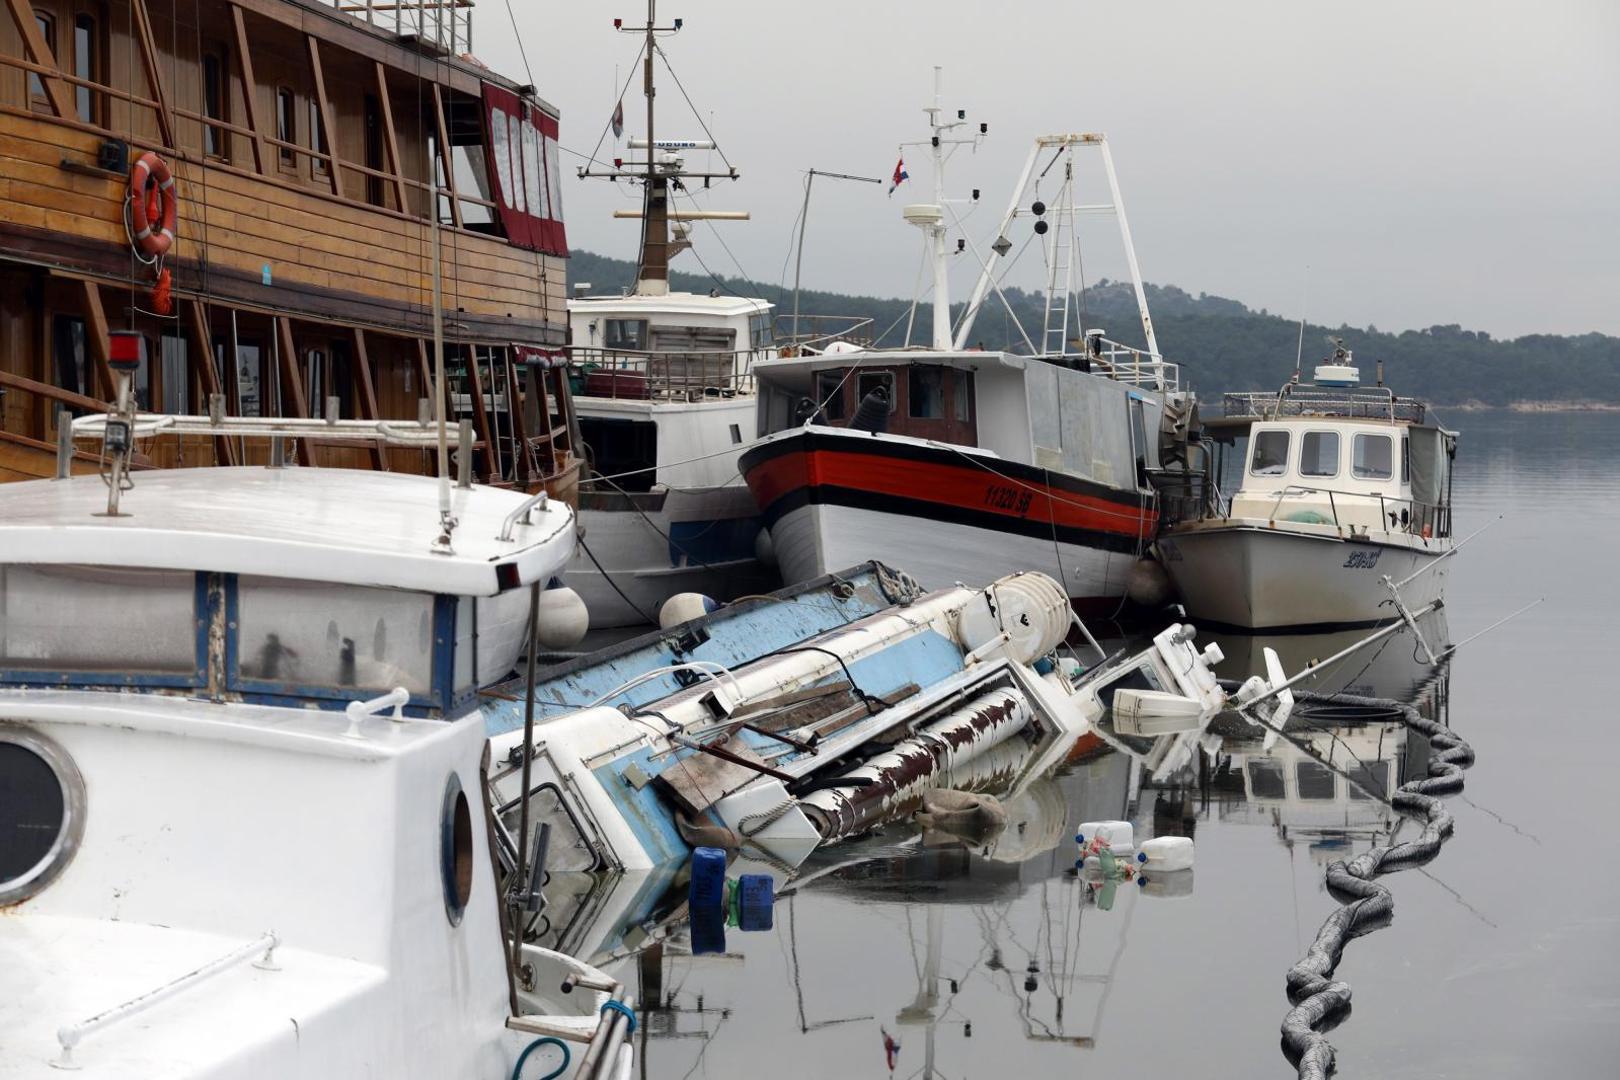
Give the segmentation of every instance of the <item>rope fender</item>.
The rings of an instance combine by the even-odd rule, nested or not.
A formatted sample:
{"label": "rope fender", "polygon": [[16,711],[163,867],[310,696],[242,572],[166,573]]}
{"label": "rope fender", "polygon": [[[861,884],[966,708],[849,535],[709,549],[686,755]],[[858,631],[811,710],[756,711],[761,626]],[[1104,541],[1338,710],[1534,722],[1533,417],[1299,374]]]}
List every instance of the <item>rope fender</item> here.
{"label": "rope fender", "polygon": [[1475,762],[1474,752],[1465,741],[1449,729],[1404,707],[1401,718],[1408,728],[1427,737],[1436,753],[1430,757],[1427,777],[1411,780],[1394,791],[1389,802],[1400,814],[1425,820],[1422,834],[1412,841],[1373,848],[1349,861],[1334,861],[1325,872],[1328,890],[1342,905],[1324,921],[1306,955],[1287,972],[1286,985],[1291,1008],[1281,1026],[1283,1054],[1296,1066],[1300,1080],[1325,1080],[1335,1069],[1335,1052],[1325,1033],[1350,1008],[1351,985],[1332,978],[1348,941],[1389,924],[1395,907],[1390,889],[1374,879],[1383,875],[1424,865],[1433,860],[1454,830],[1454,819],[1440,799],[1460,792],[1464,786],[1463,771]]}

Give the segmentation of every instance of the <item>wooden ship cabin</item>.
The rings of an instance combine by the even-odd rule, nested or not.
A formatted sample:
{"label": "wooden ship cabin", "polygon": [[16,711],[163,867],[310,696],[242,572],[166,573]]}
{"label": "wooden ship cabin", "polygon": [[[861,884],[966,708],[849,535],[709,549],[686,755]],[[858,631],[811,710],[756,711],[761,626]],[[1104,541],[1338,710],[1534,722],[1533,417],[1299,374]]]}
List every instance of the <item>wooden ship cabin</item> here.
{"label": "wooden ship cabin", "polygon": [[[472,0],[4,0],[0,37],[0,480],[53,475],[58,418],[105,410],[116,389],[108,360],[110,331],[137,331],[145,347],[132,387],[140,410],[164,413],[415,421],[431,413],[434,310],[442,316],[449,422],[470,421],[476,479],[572,498],[578,467],[564,362],[567,327],[557,112],[528,87],[497,76],[471,57]],[[418,448],[302,439],[294,451],[300,464],[432,472],[433,455]],[[204,435],[142,445],[140,463],[152,467],[253,463],[268,453],[264,444]],[[99,447],[79,445],[74,469],[96,469]],[[163,237],[165,198],[174,206],[172,242]],[[440,307],[435,308],[434,240],[439,254]]]}

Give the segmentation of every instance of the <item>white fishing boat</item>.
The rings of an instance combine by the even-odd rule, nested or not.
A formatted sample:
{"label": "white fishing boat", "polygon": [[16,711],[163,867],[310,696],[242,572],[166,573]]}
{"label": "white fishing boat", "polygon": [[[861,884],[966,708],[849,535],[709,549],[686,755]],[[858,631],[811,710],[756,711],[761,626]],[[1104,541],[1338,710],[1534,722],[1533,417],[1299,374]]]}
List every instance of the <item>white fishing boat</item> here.
{"label": "white fishing boat", "polygon": [[1190,616],[1204,623],[1267,630],[1368,626],[1398,618],[1392,584],[1413,611],[1443,598],[1453,541],[1450,493],[1456,435],[1429,421],[1425,402],[1398,396],[1385,385],[1362,386],[1351,353],[1338,344],[1332,357],[1316,368],[1314,383],[1290,382],[1276,393],[1227,394],[1223,418],[1206,422],[1206,432],[1218,441],[1247,437],[1239,488],[1226,500],[1212,481],[1202,486],[1203,498],[1183,501],[1183,516],[1166,527],[1156,549]]}
{"label": "white fishing boat", "polygon": [[[805,580],[860,559],[873,558],[904,567],[928,588],[982,584],[1023,568],[1056,578],[1081,612],[1115,613],[1158,527],[1158,504],[1149,477],[1178,465],[1192,395],[1180,391],[1178,370],[1159,353],[1106,138],[1100,134],[1066,134],[1037,138],[988,250],[960,235],[954,256],[947,238],[961,229],[957,201],[947,198],[943,168],[952,151],[979,143],[984,128],[941,106],[936,87],[928,141],[918,144],[934,161],[934,201],[904,207],[905,220],[925,231],[933,265],[931,345],[923,349],[873,349],[842,343],[756,364],[762,440],[741,457],[741,468],[770,529],[773,550],[785,581]],[[1098,209],[1115,214],[1134,287],[1145,348],[1132,348],[1081,324],[1078,221]],[[1045,258],[1045,325],[1022,335],[1027,352],[988,351],[973,344],[976,318],[1010,267],[1013,247]],[[979,279],[956,326],[951,321],[949,271],[952,258],[977,260]],[[1107,203],[1082,206],[1077,156],[1097,151],[1107,180]]]}
{"label": "white fishing boat", "polygon": [[[739,176],[712,139],[660,138],[655,134],[655,57],[667,65],[669,57],[656,41],[680,30],[684,20],[658,27],[652,2],[644,26],[619,28],[644,37],[645,135],[629,139],[629,151],[642,160],[592,160],[579,175],[642,188],[641,209],[617,211],[614,216],[641,220],[636,281],[628,294],[590,295],[586,284],[569,303],[573,402],[590,467],[580,493],[581,554],[566,579],[586,602],[593,628],[657,625],[660,606],[675,593],[696,592],[723,600],[771,588],[775,577],[757,558],[761,516],[738,472],[737,454],[758,435],[752,366],[773,351],[772,304],[758,298],[671,291],[669,260],[691,246],[691,223],[747,219],[747,212],[710,210],[691,200],[694,189]],[[721,167],[688,167],[687,157],[696,153],[720,153]],[[622,101],[613,123],[623,130]]]}
{"label": "white fishing boat", "polygon": [[[119,414],[75,420],[59,451],[64,476],[73,460],[72,434],[103,436],[104,474],[0,486],[0,1052],[0,1077],[48,1077],[65,1068],[104,1078],[513,1077],[523,1056],[554,1066],[575,1047],[566,1075],[622,1074],[628,1011],[619,984],[564,955],[510,941],[506,928],[526,877],[503,866],[491,842],[505,827],[487,811],[487,738],[477,707],[480,686],[509,672],[542,613],[536,598],[574,553],[575,519],[568,506],[536,496],[409,475],[275,465],[283,439],[314,434],[325,421],[132,415],[125,374]],[[135,438],[190,430],[227,438],[271,436],[273,467],[126,471]],[[428,437],[379,422],[331,421],[322,437],[383,441]]]}

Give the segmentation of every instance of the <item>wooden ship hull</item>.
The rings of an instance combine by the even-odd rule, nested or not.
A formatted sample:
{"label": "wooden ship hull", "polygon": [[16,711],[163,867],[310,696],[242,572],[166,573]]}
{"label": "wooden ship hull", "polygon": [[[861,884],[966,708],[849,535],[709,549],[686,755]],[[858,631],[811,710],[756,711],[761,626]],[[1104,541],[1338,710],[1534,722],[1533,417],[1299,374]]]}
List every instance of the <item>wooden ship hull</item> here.
{"label": "wooden ship hull", "polygon": [[[103,411],[115,385],[108,363],[109,331],[134,329],[145,338],[145,358],[133,381],[139,409],[155,412],[413,421],[428,414],[433,393],[435,303],[441,313],[449,420],[472,425],[474,478],[573,499],[578,485],[577,432],[563,367],[567,330],[555,109],[462,55],[470,44],[470,0],[387,5],[388,26],[366,22],[369,6],[306,0],[204,0],[163,10],[145,0],[5,0],[0,29],[0,479],[56,475],[57,415]],[[160,259],[143,249],[131,220],[131,168],[149,151],[172,172],[178,208],[173,245]],[[304,439],[294,451],[300,463],[432,473],[434,455],[419,449]],[[267,448],[203,436],[151,446],[147,467],[253,463]],[[95,468],[99,448],[81,445],[73,468]],[[437,241],[440,289],[433,288]]]}

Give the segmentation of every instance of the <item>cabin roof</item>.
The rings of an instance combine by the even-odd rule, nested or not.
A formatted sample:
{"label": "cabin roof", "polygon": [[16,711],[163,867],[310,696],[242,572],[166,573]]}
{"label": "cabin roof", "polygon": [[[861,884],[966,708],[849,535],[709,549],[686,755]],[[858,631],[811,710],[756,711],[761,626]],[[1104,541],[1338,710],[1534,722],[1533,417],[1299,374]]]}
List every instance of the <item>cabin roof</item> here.
{"label": "cabin roof", "polygon": [[672,292],[663,296],[634,294],[584,297],[568,300],[569,314],[581,313],[649,317],[661,314],[732,316],[768,312],[775,306],[762,299],[724,295],[718,296],[684,292]]}
{"label": "cabin roof", "polygon": [[[505,518],[526,500],[523,494],[489,487],[452,488],[453,554],[434,554],[430,547],[439,534],[435,478],[347,469],[238,467],[158,470],[134,473],[134,488],[122,495],[119,518],[105,517],[106,487],[99,475],[0,484],[0,562],[31,564],[90,564],[237,573],[448,594],[490,596],[518,584],[544,581],[560,570],[573,551],[573,511],[554,501],[531,512],[532,524],[515,524],[510,542],[497,540]],[[517,566],[517,581],[499,572],[507,565]]]}

